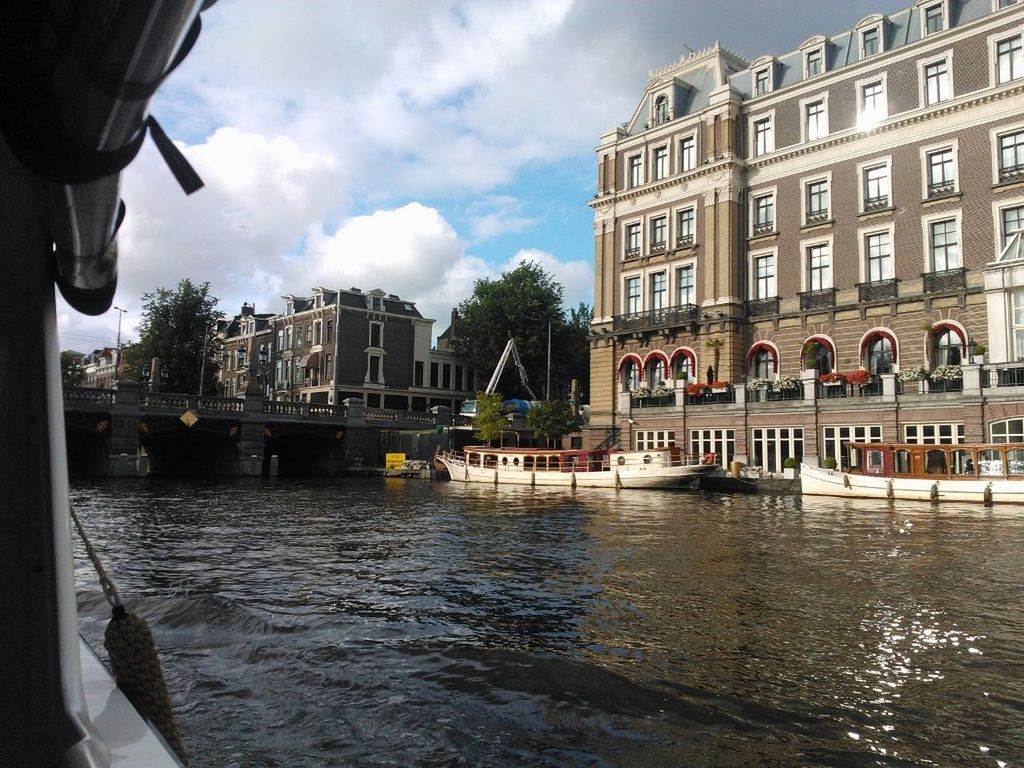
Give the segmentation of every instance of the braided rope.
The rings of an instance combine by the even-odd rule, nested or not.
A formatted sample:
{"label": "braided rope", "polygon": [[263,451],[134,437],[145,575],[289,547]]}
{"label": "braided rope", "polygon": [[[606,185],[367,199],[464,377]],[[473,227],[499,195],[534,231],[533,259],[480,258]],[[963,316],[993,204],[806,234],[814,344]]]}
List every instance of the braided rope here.
{"label": "braided rope", "polygon": [[177,727],[152,634],[144,619],[126,611],[120,600],[116,587],[108,576],[77,515],[69,501],[69,511],[89,557],[98,575],[103,592],[112,609],[112,617],[104,632],[104,646],[108,653],[111,669],[118,686],[143,717],[152,723],[184,763],[188,765],[187,755]]}

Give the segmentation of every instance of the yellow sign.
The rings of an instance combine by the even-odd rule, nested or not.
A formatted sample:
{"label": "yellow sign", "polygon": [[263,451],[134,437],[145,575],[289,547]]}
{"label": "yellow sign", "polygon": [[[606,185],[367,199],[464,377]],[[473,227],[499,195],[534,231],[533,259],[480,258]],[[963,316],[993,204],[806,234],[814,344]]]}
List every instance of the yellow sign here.
{"label": "yellow sign", "polygon": [[179,418],[187,427],[191,428],[194,424],[198,422],[199,418],[190,408],[184,412]]}
{"label": "yellow sign", "polygon": [[386,453],[385,458],[385,465],[386,469],[401,469],[406,459],[406,453]]}

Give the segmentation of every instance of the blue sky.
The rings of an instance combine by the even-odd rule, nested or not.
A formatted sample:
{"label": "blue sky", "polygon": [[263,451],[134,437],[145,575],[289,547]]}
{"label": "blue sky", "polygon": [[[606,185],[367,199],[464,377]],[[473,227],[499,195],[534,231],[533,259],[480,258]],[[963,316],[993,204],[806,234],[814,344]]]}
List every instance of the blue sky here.
{"label": "blue sky", "polygon": [[[525,258],[539,261],[564,286],[567,305],[592,301],[593,248],[590,200],[595,186],[594,149],[602,133],[631,117],[651,71],[716,41],[745,58],[793,50],[811,35],[843,32],[868,13],[897,11],[911,1],[697,0],[473,0],[465,3],[446,0],[221,0],[203,15],[203,32],[193,52],[160,90],[152,110],[203,177],[207,187],[186,198],[149,145],[122,176],[128,215],[119,238],[120,274],[116,304],[126,309],[123,337],[131,339],[144,293],[188,278],[208,283],[227,314],[252,301],[260,312],[280,312],[282,294],[307,295],[312,286],[379,288],[411,301],[443,331],[452,307],[470,296],[476,279],[496,277]],[[118,313],[87,319],[59,307],[62,347],[86,351],[115,342]]]}

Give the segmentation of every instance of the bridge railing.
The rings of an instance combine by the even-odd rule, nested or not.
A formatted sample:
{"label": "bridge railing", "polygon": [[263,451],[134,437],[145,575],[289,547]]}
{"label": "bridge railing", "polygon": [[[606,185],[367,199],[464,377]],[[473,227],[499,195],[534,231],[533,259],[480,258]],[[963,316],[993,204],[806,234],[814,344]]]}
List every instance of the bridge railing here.
{"label": "bridge railing", "polygon": [[140,396],[139,405],[145,407],[172,409],[193,409],[201,411],[228,412],[244,412],[244,400],[235,398],[226,398],[210,396],[202,396],[157,392],[142,392]]}
{"label": "bridge railing", "polygon": [[370,408],[363,408],[363,417],[366,422],[378,424],[399,425],[410,427],[433,427],[435,423],[434,415],[410,411],[400,411],[388,409]]}
{"label": "bridge railing", "polygon": [[63,396],[65,401],[73,401],[79,403],[85,403],[104,406],[112,406],[115,402],[115,390],[79,387],[69,387],[65,386],[63,390]]}

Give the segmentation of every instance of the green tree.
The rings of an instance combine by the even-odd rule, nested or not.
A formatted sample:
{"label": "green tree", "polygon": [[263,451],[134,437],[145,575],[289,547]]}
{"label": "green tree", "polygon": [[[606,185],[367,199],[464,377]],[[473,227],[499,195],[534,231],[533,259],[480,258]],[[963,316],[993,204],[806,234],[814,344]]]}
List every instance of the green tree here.
{"label": "green tree", "polygon": [[[514,338],[532,389],[539,396],[545,395],[547,375],[549,327],[551,343],[551,397],[566,397],[573,377],[587,382],[589,375],[589,348],[587,339],[592,311],[584,303],[566,313],[562,308],[564,289],[539,264],[523,261],[513,270],[503,273],[499,280],[481,279],[475,283],[473,296],[459,304],[460,318],[453,342],[455,349],[467,359],[484,382],[490,377],[509,338]],[[501,379],[500,388],[514,396],[522,397],[526,395],[514,365],[508,364]]]}
{"label": "green tree", "polygon": [[527,411],[525,418],[526,425],[538,436],[550,441],[559,441],[567,434],[579,432],[583,424],[583,420],[568,402],[559,400],[546,400]]}
{"label": "green tree", "polygon": [[84,370],[81,364],[80,356],[73,352],[69,351],[62,351],[60,354],[60,362],[62,382],[64,386],[71,387],[81,386],[84,380]]}
{"label": "green tree", "polygon": [[[206,394],[216,391],[216,377],[218,366],[217,322],[220,316],[217,309],[218,299],[209,294],[209,282],[198,285],[186,278],[180,281],[175,292],[161,287],[142,296],[142,321],[138,327],[139,341],[125,349],[125,375],[141,376],[143,371],[148,372],[152,358],[159,358],[166,369],[167,377],[161,385],[162,389],[173,392]],[[199,380],[201,371],[203,379],[201,389]]]}
{"label": "green tree", "polygon": [[508,422],[502,404],[502,395],[496,392],[489,394],[478,392],[476,396],[477,400],[477,414],[474,420],[475,431],[474,436],[489,445],[495,439],[500,437],[503,431],[508,430]]}

